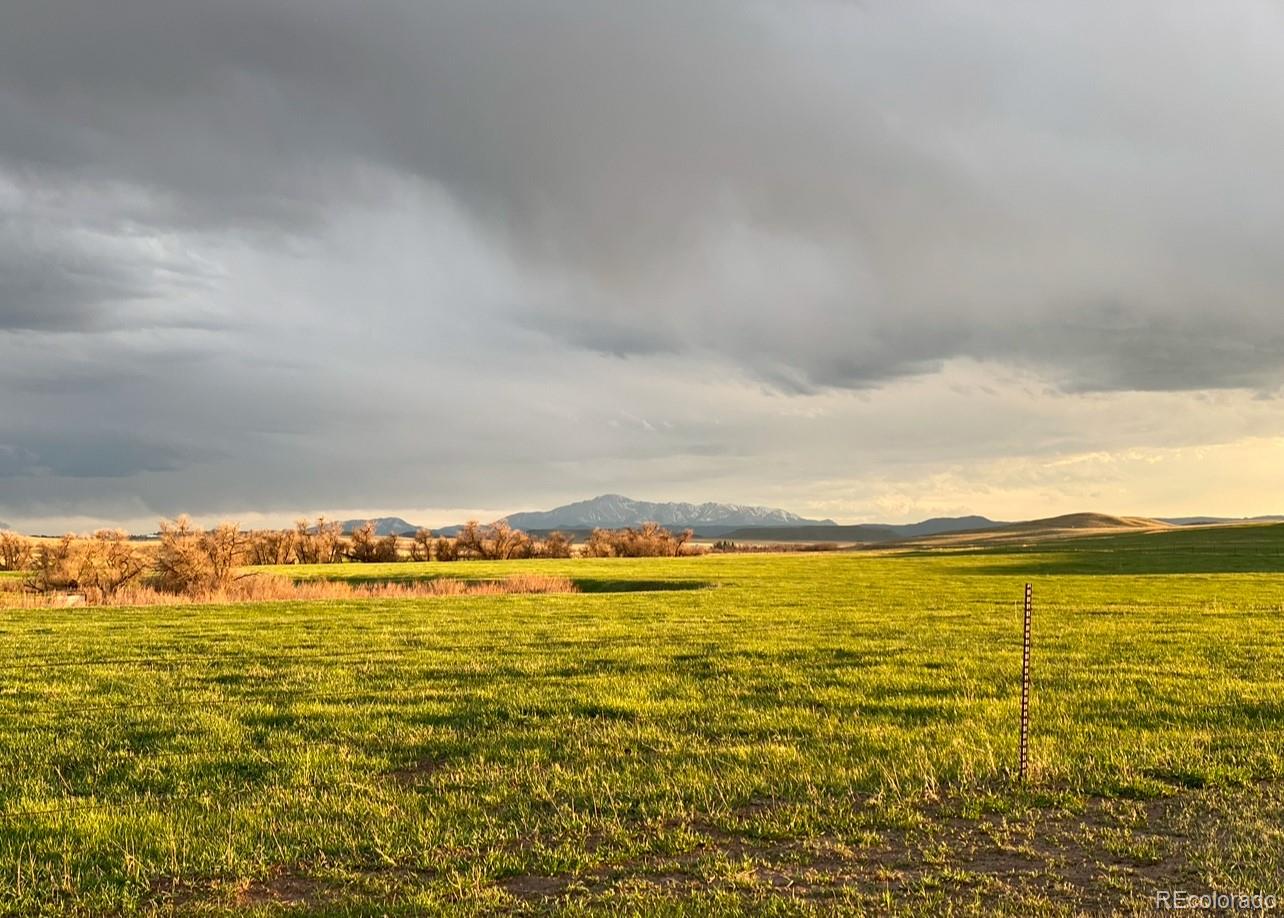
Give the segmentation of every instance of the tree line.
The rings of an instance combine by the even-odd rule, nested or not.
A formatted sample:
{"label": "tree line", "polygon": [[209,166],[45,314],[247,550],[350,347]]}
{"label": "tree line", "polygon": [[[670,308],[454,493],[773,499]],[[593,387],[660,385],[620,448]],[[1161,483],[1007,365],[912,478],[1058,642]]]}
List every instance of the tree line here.
{"label": "tree line", "polygon": [[[232,522],[201,530],[184,515],[173,521],[162,521],[156,542],[139,544],[121,529],[100,529],[86,536],[68,534],[56,539],[34,539],[11,532],[0,532],[0,571],[22,571],[25,585],[36,592],[79,591],[98,599],[107,599],[127,586],[144,585],[160,591],[193,596],[212,594],[226,588],[243,565],[370,563],[569,558],[575,553],[573,537],[557,531],[537,539],[502,520],[486,525],[468,521],[453,538],[422,528],[407,538],[391,534],[380,536],[370,521],[345,534],[339,522],[299,520],[291,530],[244,530]],[[636,528],[593,530],[579,553],[586,557],[676,557],[703,553],[703,548],[692,544],[692,530],[674,533],[654,522]]]}

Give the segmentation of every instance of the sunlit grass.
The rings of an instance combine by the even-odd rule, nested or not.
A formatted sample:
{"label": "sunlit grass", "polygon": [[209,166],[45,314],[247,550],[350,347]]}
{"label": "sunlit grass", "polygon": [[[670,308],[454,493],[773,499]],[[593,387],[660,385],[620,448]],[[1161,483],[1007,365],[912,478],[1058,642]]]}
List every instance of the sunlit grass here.
{"label": "sunlit grass", "polygon": [[[344,576],[374,581],[437,576],[484,580],[525,572],[572,577],[583,593],[0,612],[0,907],[10,912],[201,910],[401,911],[555,908],[727,911],[850,909],[916,908],[978,895],[991,908],[1059,907],[1035,887],[1000,890],[953,876],[957,838],[941,836],[942,865],[881,888],[874,852],[895,838],[936,838],[935,812],[1027,818],[1032,806],[1075,812],[1087,801],[1240,800],[1213,808],[1229,833],[1266,820],[1280,801],[1259,788],[1284,778],[1284,565],[1278,528],[1231,548],[1238,573],[1212,573],[1208,538],[1132,550],[1126,539],[1059,545],[1056,550],[902,557],[843,554],[274,568],[296,578]],[[1022,583],[1036,583],[1032,788],[1013,787]],[[1239,867],[1203,848],[1183,861],[1224,884],[1261,875],[1280,851],[1268,835]],[[1162,858],[1146,833],[1113,825],[1095,831],[1103,857]],[[777,890],[763,858],[778,872],[810,870],[853,879],[820,897],[815,879]],[[905,848],[910,861],[931,863],[920,848]]]}

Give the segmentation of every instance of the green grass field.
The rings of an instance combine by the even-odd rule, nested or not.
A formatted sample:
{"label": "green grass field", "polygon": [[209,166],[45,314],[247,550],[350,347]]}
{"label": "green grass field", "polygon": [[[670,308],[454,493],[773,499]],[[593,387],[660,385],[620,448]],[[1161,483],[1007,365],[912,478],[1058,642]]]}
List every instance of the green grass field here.
{"label": "green grass field", "polygon": [[[295,576],[490,578],[517,570],[568,573],[582,594],[453,597],[403,601],[0,611],[0,910],[7,914],[411,914],[560,911],[573,914],[1148,913],[1156,889],[1284,892],[1284,526],[1130,535],[983,552],[894,555],[848,553],[281,569]],[[1014,786],[1022,587],[1030,579],[1036,592],[1031,786]]]}

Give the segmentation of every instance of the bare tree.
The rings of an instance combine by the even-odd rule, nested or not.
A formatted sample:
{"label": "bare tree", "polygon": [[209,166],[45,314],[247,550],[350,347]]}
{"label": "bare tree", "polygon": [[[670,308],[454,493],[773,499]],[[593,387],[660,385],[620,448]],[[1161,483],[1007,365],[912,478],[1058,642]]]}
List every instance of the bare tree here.
{"label": "bare tree", "polygon": [[471,557],[487,560],[505,560],[531,556],[532,546],[530,538],[522,531],[513,529],[507,521],[500,520],[487,526],[481,526],[475,521],[468,521],[457,535],[456,544],[459,553]]}
{"label": "bare tree", "polygon": [[109,599],[122,588],[140,577],[147,569],[147,561],[130,541],[127,533],[122,530],[102,529],[93,533],[90,538],[79,543],[75,565],[76,581],[81,589],[98,601]]}
{"label": "bare tree", "polygon": [[26,582],[27,588],[41,592],[74,587],[78,585],[75,579],[76,575],[72,565],[73,546],[76,540],[75,534],[68,533],[55,542],[42,542],[37,546],[29,563],[29,572]]}
{"label": "bare tree", "polygon": [[381,537],[377,536],[376,526],[373,521],[368,521],[353,530],[347,553],[353,561],[363,563],[388,563],[400,561],[398,538],[394,532]]}
{"label": "bare tree", "polygon": [[618,530],[595,529],[585,546],[585,555],[591,557],[658,557],[667,556],[676,557],[682,555],[699,553],[694,546],[689,545],[694,533],[689,529],[675,535],[655,522],[646,522],[636,529],[629,528]]}
{"label": "bare tree", "polygon": [[381,563],[392,563],[400,561],[399,540],[395,533],[389,533],[376,541],[374,549],[374,561]]}
{"label": "bare tree", "polygon": [[463,525],[456,536],[454,544],[457,557],[484,557],[485,550],[480,525],[476,520],[470,520]]}
{"label": "bare tree", "polygon": [[432,560],[432,550],[433,534],[429,529],[421,528],[415,532],[411,542],[410,553],[412,561],[426,562]]}
{"label": "bare tree", "polygon": [[370,520],[353,529],[350,535],[350,541],[348,551],[349,556],[353,561],[361,563],[369,563],[376,560],[376,545],[375,524]]}
{"label": "bare tree", "polygon": [[526,533],[520,530],[513,529],[507,521],[499,520],[487,527],[484,540],[489,547],[490,553],[489,557],[496,560],[505,560],[530,557],[532,553],[532,541]]}
{"label": "bare tree", "polygon": [[25,569],[31,561],[33,550],[32,540],[15,532],[9,531],[0,531],[0,571],[17,571]]}
{"label": "bare tree", "polygon": [[212,577],[212,588],[220,588],[226,586],[232,580],[238,565],[243,562],[247,540],[237,523],[224,522],[201,535],[200,544],[209,560]]}
{"label": "bare tree", "polygon": [[459,556],[458,545],[457,541],[443,537],[439,537],[434,543],[433,552],[435,559],[442,562],[452,562],[458,560]]}
{"label": "bare tree", "polygon": [[187,516],[181,516],[175,521],[162,521],[160,529],[160,545],[156,554],[154,578],[157,587],[166,591],[191,595],[201,595],[223,589],[230,583],[241,560],[244,547],[243,535],[236,524],[224,523],[207,532],[195,527]]}
{"label": "bare tree", "polygon": [[572,554],[573,539],[567,534],[555,531],[535,545],[534,552],[535,557],[550,558],[570,558]]}
{"label": "bare tree", "polygon": [[305,519],[298,520],[295,525],[295,552],[301,564],[323,564],[336,563],[342,559],[344,548],[341,526],[338,522],[327,522],[324,517],[318,517],[315,524],[311,524]]}
{"label": "bare tree", "polygon": [[248,553],[250,563],[257,565],[281,565],[290,563],[294,556],[295,548],[295,533],[288,530],[264,530],[251,533],[248,538]]}

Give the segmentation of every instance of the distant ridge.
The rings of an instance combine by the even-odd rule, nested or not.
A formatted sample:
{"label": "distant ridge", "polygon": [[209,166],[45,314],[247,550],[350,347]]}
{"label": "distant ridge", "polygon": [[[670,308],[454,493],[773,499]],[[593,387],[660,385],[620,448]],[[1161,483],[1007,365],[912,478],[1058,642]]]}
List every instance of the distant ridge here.
{"label": "distant ridge", "polygon": [[1215,517],[1205,516],[1170,518],[1164,518],[1160,521],[1179,526],[1222,525],[1242,523],[1244,524],[1278,522],[1284,522],[1284,515],[1264,515],[1251,517]]}
{"label": "distant ridge", "polygon": [[1105,535],[1132,532],[1141,533],[1171,531],[1179,527],[1161,520],[1142,517],[1127,517],[1098,513],[1075,513],[1049,518],[998,525],[988,529],[945,533],[901,540],[896,547],[966,548],[1015,543],[1033,543],[1097,535]]}
{"label": "distant ridge", "polygon": [[981,516],[968,516],[956,518],[935,518],[912,524],[875,524],[779,527],[746,527],[726,533],[722,538],[755,541],[797,541],[877,543],[953,533],[991,530],[1008,524],[997,522]]}
{"label": "distant ridge", "polygon": [[587,500],[571,503],[551,510],[514,513],[504,519],[515,528],[530,531],[562,529],[572,530],[631,527],[647,522],[655,522],[670,528],[691,528],[701,535],[715,536],[743,527],[827,527],[835,525],[832,520],[810,520],[785,510],[759,506],[707,502],[702,504],[640,501],[616,494],[606,494]]}

